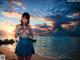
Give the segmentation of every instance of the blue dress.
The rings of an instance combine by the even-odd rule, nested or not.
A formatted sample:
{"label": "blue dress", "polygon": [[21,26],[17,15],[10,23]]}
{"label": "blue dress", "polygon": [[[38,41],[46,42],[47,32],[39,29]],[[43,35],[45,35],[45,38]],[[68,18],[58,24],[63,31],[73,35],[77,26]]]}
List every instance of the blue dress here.
{"label": "blue dress", "polygon": [[17,56],[31,56],[32,54],[36,54],[35,53],[32,42],[30,39],[30,36],[29,38],[31,31],[31,29],[27,29],[26,33],[26,37],[22,37],[22,29],[24,28],[22,28],[18,30],[19,40],[17,43],[16,47],[15,52]]}

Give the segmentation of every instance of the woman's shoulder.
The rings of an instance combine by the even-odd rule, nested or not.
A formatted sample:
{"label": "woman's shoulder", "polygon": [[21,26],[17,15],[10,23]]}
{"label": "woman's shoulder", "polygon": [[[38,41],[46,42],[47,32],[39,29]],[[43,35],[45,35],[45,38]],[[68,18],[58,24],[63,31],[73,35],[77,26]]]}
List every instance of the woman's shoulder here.
{"label": "woman's shoulder", "polygon": [[22,26],[19,24],[17,24],[16,27],[18,29]]}
{"label": "woman's shoulder", "polygon": [[30,23],[28,26],[29,29],[32,29]]}
{"label": "woman's shoulder", "polygon": [[19,27],[20,25],[21,24],[17,24],[16,27]]}

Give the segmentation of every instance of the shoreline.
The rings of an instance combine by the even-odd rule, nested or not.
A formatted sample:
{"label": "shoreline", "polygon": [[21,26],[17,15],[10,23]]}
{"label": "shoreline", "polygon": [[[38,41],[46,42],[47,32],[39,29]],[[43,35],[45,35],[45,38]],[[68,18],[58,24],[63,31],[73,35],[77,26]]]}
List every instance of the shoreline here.
{"label": "shoreline", "polygon": [[[17,60],[17,57],[15,53],[11,51],[6,47],[6,48],[0,46],[0,54],[5,55],[6,56],[6,60]],[[33,53],[32,58],[32,60],[51,60],[56,59],[51,57],[45,56],[44,56],[36,54],[34,55]]]}

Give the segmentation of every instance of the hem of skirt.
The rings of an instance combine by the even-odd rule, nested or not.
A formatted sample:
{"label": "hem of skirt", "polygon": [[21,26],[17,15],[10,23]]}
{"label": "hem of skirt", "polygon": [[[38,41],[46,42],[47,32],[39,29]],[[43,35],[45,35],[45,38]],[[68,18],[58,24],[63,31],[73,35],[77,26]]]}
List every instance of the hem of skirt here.
{"label": "hem of skirt", "polygon": [[14,53],[18,56],[32,56],[33,53],[28,55],[21,55]]}
{"label": "hem of skirt", "polygon": [[16,55],[19,56],[32,56],[32,54],[30,55]]}

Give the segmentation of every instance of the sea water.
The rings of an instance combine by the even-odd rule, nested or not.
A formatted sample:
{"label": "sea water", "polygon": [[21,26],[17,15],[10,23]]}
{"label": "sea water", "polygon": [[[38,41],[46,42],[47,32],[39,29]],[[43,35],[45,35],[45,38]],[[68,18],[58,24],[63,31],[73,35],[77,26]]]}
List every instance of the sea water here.
{"label": "sea water", "polygon": [[[34,46],[36,53],[37,54],[45,56],[59,58],[63,57],[72,58],[76,56],[74,55],[79,55],[77,53],[79,53],[80,43],[80,36],[57,36],[52,35],[48,36],[37,36],[35,37],[37,41],[36,42],[35,44],[34,42]],[[78,51],[79,52],[77,52],[77,51]]]}

